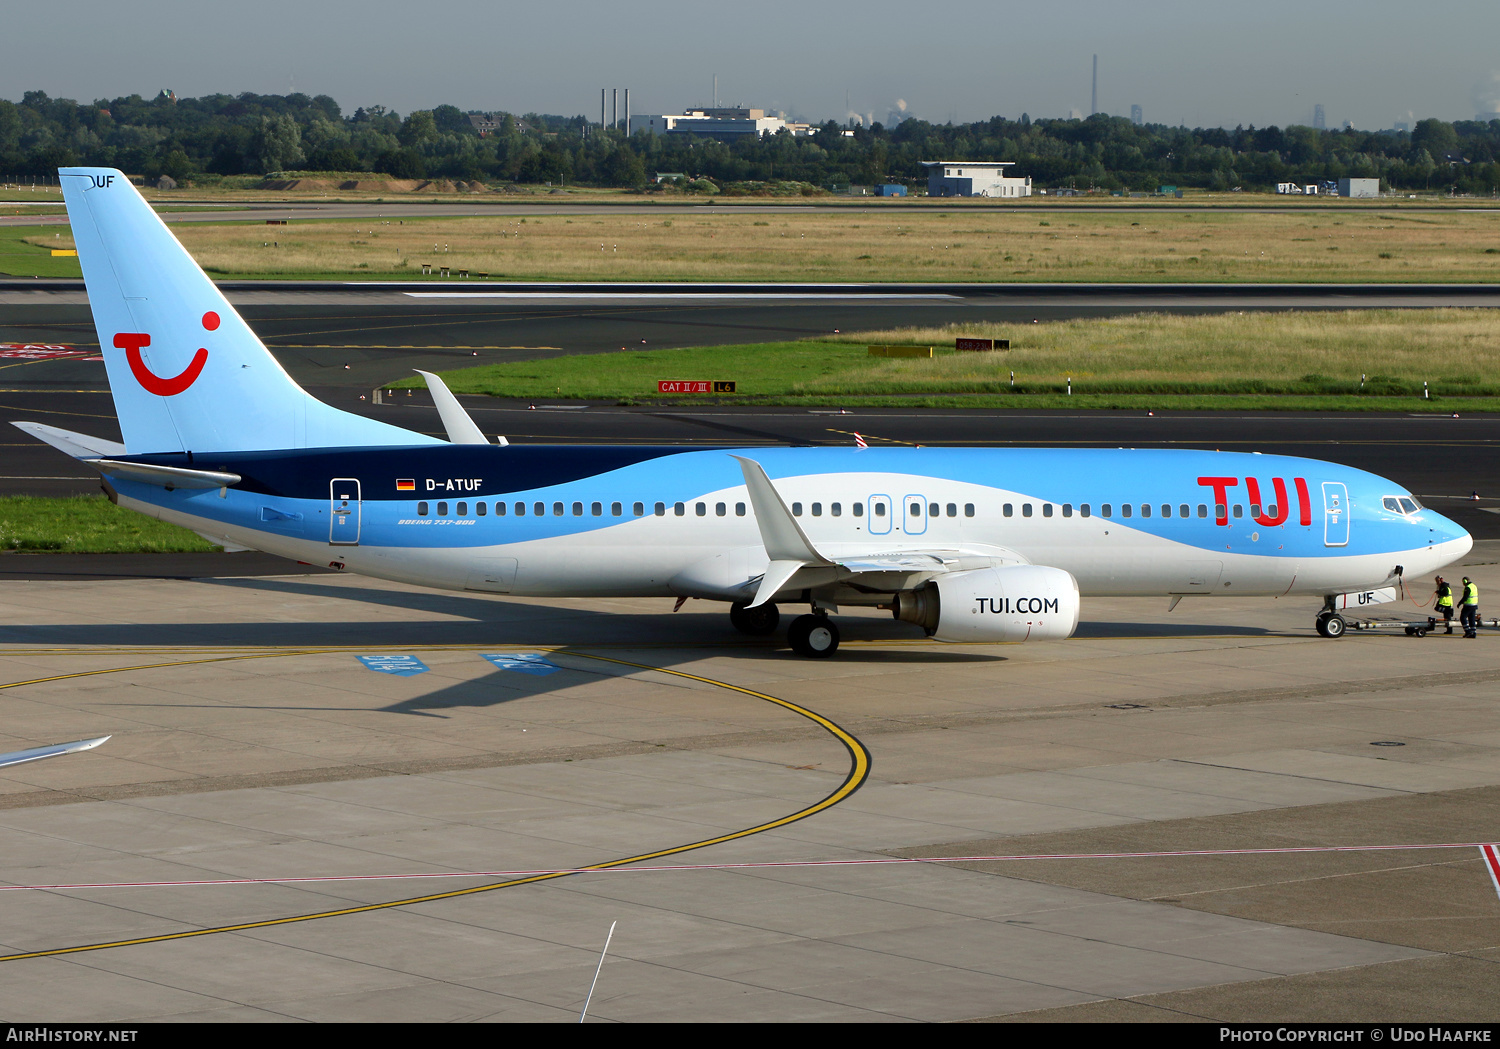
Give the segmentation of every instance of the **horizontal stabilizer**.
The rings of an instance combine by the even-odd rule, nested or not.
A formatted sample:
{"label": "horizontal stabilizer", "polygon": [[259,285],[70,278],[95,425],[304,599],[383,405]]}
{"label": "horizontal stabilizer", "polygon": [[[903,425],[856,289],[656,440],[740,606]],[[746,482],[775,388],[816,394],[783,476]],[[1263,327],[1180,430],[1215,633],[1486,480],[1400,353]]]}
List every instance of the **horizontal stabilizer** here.
{"label": "horizontal stabilizer", "polygon": [[200,470],[99,458],[82,460],[108,476],[174,489],[209,489],[238,485],[242,479],[240,475],[231,472]]}
{"label": "horizontal stabilizer", "polygon": [[65,430],[44,424],[25,421],[13,421],[12,425],[75,458],[83,459],[126,454],[126,448],[123,444]]}
{"label": "horizontal stabilizer", "polygon": [[56,745],[27,749],[8,753],[0,754],[0,767],[20,764],[92,749],[107,741],[111,736],[100,737]]}

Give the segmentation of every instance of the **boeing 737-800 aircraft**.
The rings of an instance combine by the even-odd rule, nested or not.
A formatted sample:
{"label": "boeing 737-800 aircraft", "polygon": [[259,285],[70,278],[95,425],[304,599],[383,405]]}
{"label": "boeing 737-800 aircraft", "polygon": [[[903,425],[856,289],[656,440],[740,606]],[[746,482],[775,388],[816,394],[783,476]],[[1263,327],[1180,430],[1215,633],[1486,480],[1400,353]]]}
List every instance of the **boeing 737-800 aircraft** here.
{"label": "boeing 737-800 aircraft", "polygon": [[843,606],[878,606],[942,641],[1065,639],[1077,628],[1081,595],[1311,595],[1323,600],[1316,626],[1325,637],[1343,634],[1342,605],[1392,597],[1404,574],[1426,574],[1466,554],[1471,536],[1394,483],[1359,470],[1307,459],[1209,451],[883,448],[709,449],[491,445],[435,375],[427,378],[451,440],[444,441],[334,409],[297,387],[125,177],[111,169],[67,168],[60,176],[124,440],[123,445],[27,422],[18,426],[98,469],[117,504],[194,530],[218,542],[407,583],[514,595],[692,597],[724,601],[735,626],[752,635],[776,631],[779,602],[806,606],[787,631],[791,647],[807,657],[832,655],[840,635],[829,615]]}

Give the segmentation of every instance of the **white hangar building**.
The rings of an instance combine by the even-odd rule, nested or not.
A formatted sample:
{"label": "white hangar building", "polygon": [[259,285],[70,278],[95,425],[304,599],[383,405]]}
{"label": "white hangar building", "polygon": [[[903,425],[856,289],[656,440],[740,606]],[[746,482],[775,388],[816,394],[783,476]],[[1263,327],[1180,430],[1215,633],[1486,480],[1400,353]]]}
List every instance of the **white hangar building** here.
{"label": "white hangar building", "polygon": [[1032,194],[1031,178],[1006,176],[1004,168],[1014,166],[1014,162],[991,162],[947,161],[943,162],[922,162],[928,173],[928,196],[972,196],[1013,198],[1028,197]]}

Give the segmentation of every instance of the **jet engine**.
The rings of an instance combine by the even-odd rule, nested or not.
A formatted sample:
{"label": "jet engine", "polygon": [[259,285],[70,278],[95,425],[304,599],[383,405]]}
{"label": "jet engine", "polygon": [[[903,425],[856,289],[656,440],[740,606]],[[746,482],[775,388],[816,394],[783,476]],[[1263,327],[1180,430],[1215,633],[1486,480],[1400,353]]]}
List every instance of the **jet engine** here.
{"label": "jet engine", "polygon": [[1059,640],[1071,637],[1079,621],[1080,597],[1076,581],[1068,571],[1045,566],[1013,565],[941,575],[914,590],[898,592],[891,607],[894,618],[921,626],[927,634],[945,642]]}

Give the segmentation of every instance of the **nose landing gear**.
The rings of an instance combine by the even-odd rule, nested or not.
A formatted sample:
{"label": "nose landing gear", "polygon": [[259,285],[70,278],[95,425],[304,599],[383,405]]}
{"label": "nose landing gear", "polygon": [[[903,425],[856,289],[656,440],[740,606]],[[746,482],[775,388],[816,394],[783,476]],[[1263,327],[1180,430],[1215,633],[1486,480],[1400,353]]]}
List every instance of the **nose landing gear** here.
{"label": "nose landing gear", "polygon": [[1330,610],[1324,610],[1318,614],[1315,623],[1316,631],[1320,636],[1331,639],[1341,638],[1346,633],[1347,624],[1343,617],[1337,613]]}

